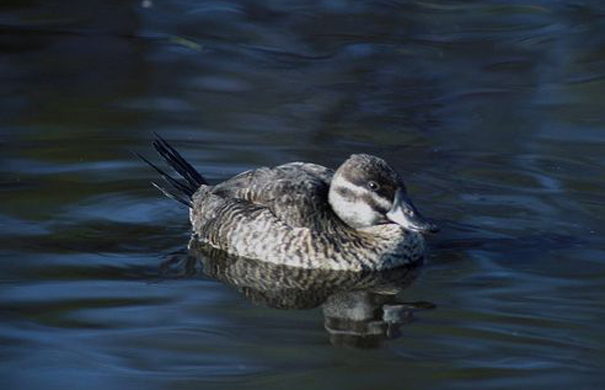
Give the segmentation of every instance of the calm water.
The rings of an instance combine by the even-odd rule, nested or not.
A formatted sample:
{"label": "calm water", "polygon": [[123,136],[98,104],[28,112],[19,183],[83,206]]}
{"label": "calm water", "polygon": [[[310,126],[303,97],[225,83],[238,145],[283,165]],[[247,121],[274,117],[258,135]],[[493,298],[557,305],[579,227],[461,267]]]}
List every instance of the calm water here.
{"label": "calm water", "polygon": [[[105,1],[49,2],[32,0],[0,4],[0,389],[280,389],[455,389],[603,389],[605,383],[605,6],[599,1],[238,1]],[[151,157],[154,130],[170,140],[211,180],[223,180],[244,169],[302,159],[335,166],[354,151],[382,155],[405,176],[416,204],[443,227],[441,233],[430,238],[431,255],[422,270],[339,279],[317,285],[307,274],[294,274],[208,254],[188,252],[187,211],[149,186],[156,175],[130,153],[139,152]]]}

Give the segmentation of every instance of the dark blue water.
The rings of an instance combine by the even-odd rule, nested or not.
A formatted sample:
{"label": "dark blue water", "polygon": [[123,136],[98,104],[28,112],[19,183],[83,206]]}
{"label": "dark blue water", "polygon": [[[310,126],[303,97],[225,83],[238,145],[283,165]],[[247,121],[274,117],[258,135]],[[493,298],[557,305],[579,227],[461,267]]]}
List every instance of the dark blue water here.
{"label": "dark blue water", "polygon": [[[605,103],[605,6],[599,1],[211,1],[44,2],[35,0],[0,4],[0,389],[269,389],[273,388],[422,389],[602,389],[605,385]],[[429,239],[431,255],[419,274],[381,275],[316,284],[314,275],[298,275],[189,251],[187,211],[150,187],[155,174],[132,155],[132,151],[152,156],[153,131],[163,134],[212,181],[223,180],[247,168],[301,160],[336,166],[354,151],[383,156],[403,174],[416,204],[443,227],[441,233]]]}

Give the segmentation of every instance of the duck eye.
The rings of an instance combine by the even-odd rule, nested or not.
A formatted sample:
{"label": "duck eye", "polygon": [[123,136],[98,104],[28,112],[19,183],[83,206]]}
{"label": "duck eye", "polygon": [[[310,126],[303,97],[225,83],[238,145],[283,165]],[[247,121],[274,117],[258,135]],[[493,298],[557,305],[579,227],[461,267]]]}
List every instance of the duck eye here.
{"label": "duck eye", "polygon": [[376,191],[378,190],[380,186],[376,182],[372,181],[369,181],[367,185],[369,189],[374,190],[372,191]]}

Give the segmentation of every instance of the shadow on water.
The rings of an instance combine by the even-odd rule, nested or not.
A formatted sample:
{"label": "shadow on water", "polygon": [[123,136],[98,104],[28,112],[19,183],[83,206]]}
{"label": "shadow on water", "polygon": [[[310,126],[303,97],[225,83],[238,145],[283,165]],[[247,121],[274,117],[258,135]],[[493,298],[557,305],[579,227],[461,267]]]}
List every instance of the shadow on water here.
{"label": "shadow on water", "polygon": [[426,302],[405,302],[400,300],[400,295],[418,276],[422,264],[378,272],[353,272],[296,268],[233,256],[225,252],[200,243],[192,238],[189,244],[187,253],[177,252],[167,257],[159,267],[165,276],[178,274],[182,277],[193,277],[202,273],[234,288],[247,299],[255,304],[283,310],[301,310],[321,307],[324,317],[324,326],[329,335],[331,344],[363,348],[378,348],[384,340],[400,337],[401,326],[411,322],[415,310],[432,309],[436,305]]}

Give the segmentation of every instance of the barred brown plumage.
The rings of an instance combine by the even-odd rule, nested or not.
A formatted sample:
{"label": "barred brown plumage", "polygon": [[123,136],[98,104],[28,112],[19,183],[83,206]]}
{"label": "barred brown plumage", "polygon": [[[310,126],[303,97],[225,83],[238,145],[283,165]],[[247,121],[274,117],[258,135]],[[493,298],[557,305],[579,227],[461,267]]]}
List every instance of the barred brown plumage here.
{"label": "barred brown plumage", "polygon": [[399,174],[382,159],[364,154],[351,155],[336,171],[313,163],[294,162],[271,168],[264,167],[247,171],[216,185],[211,185],[173,148],[164,140],[158,137],[154,144],[158,152],[184,181],[173,178],[143,157],[174,189],[170,190],[158,186],[165,194],[190,207],[190,219],[195,237],[201,242],[235,255],[294,267],[354,271],[387,269],[421,261],[426,250],[422,233],[435,231],[436,227],[421,216],[407,195],[407,190]]}

